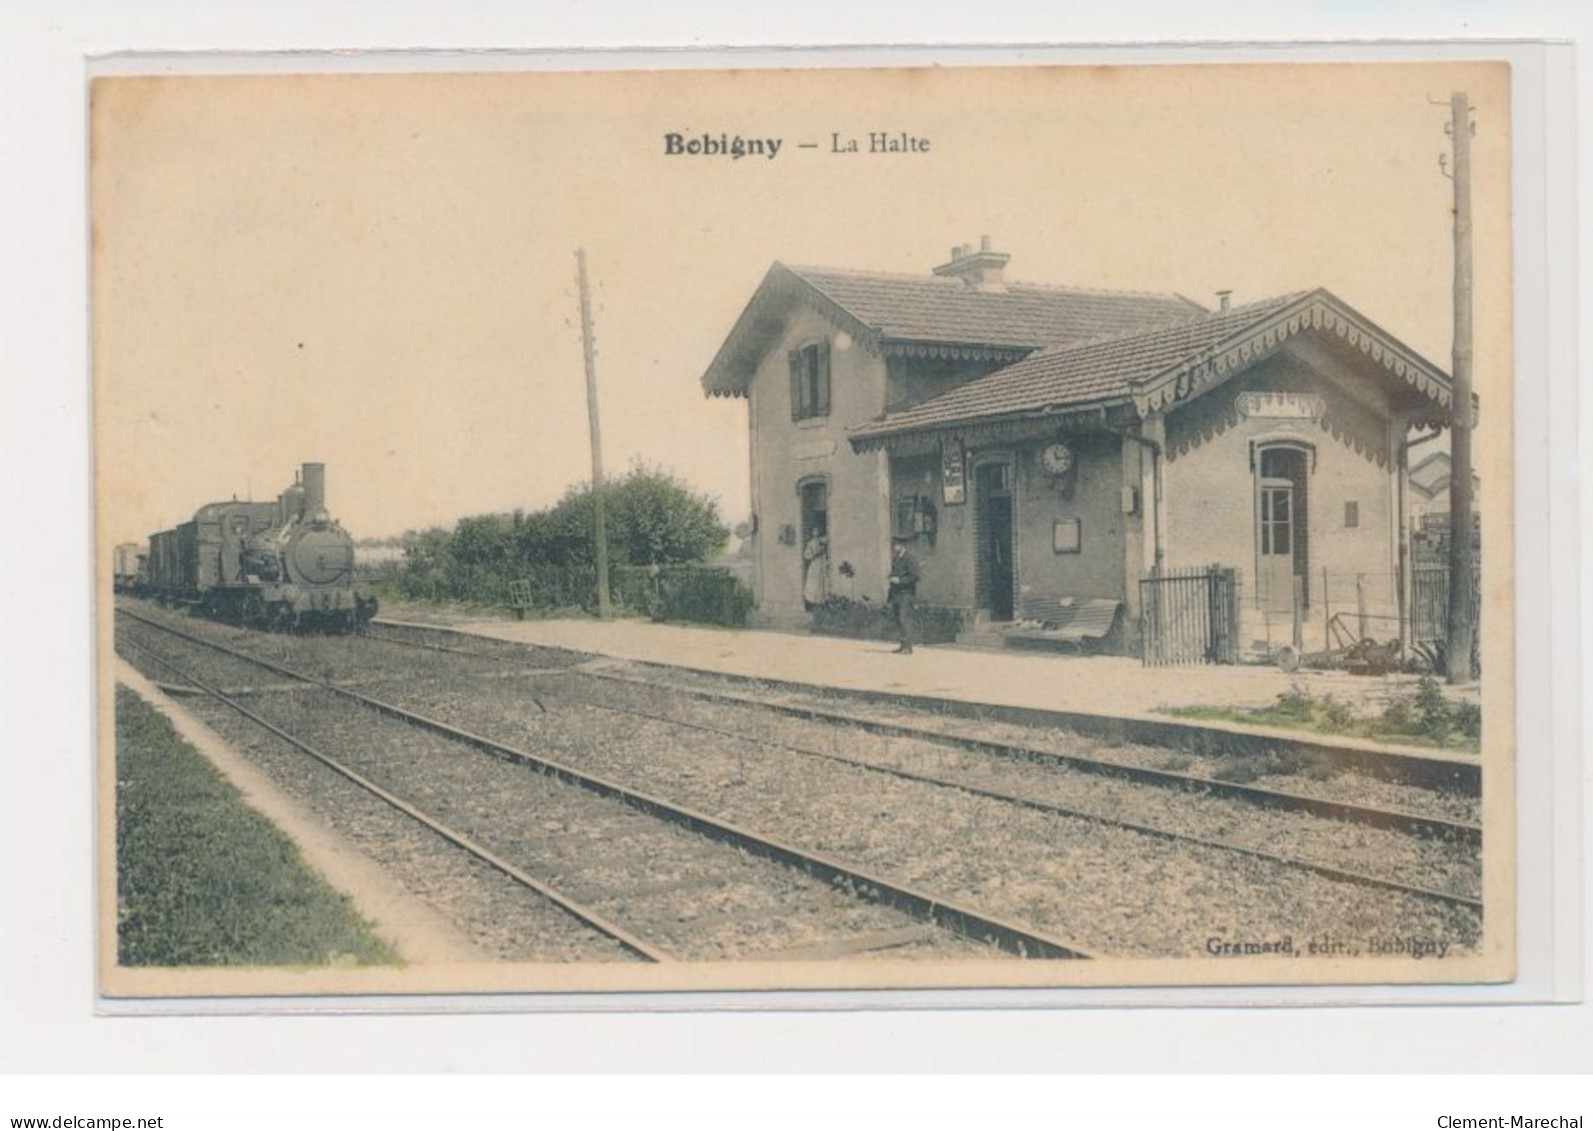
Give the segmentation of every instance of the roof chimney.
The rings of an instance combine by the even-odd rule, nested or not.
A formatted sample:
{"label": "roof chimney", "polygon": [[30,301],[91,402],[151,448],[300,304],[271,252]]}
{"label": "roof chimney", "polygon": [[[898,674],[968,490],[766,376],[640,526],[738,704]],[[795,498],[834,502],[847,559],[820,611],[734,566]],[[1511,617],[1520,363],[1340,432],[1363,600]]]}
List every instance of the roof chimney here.
{"label": "roof chimney", "polygon": [[1230,309],[1231,290],[1220,290],[1216,292],[1219,302],[1219,311],[1224,312]]}
{"label": "roof chimney", "polygon": [[933,273],[939,276],[960,278],[969,288],[988,293],[1005,293],[1006,287],[1003,278],[1003,270],[1011,255],[993,250],[989,235],[982,237],[977,253],[971,243],[953,247],[950,261],[933,268]]}

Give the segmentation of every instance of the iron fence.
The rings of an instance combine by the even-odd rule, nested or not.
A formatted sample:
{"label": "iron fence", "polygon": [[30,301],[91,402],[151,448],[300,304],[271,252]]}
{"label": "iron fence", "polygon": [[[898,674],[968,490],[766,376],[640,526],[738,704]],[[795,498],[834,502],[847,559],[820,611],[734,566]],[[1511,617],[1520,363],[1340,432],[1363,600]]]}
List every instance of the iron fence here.
{"label": "iron fence", "polygon": [[1156,571],[1140,581],[1142,654],[1144,666],[1160,666],[1237,663],[1238,657],[1238,620],[1237,577],[1235,569],[1215,565],[1193,569]]}
{"label": "iron fence", "polygon": [[[1450,573],[1448,565],[1417,565],[1412,570],[1410,633],[1413,645],[1446,640]],[[1480,568],[1473,568],[1469,591],[1471,623],[1480,627]]]}

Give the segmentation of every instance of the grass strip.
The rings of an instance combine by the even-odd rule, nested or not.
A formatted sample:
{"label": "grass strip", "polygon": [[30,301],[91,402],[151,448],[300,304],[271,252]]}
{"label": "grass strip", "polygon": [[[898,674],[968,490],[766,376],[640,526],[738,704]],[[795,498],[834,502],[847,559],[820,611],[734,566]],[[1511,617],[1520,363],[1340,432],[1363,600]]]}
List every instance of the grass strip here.
{"label": "grass strip", "polygon": [[352,966],[401,963],[396,951],[376,937],[348,899],[308,868],[291,840],[243,801],[241,794],[202,755],[180,737],[164,716],[125,687],[117,686],[116,711],[118,956],[122,966]]}
{"label": "grass strip", "polygon": [[1447,700],[1434,679],[1425,676],[1411,690],[1393,695],[1379,715],[1358,716],[1347,703],[1329,694],[1313,695],[1296,686],[1278,696],[1276,704],[1254,709],[1207,706],[1172,708],[1168,713],[1181,718],[1268,726],[1325,735],[1340,735],[1471,753],[1480,751],[1481,709],[1475,703]]}

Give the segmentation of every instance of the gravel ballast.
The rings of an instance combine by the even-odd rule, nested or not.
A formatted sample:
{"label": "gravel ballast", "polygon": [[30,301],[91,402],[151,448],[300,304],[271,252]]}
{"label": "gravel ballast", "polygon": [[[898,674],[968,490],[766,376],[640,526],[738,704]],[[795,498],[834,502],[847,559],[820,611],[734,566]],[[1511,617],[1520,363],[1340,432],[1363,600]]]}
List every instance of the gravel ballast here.
{"label": "gravel ballast", "polygon": [[[889,946],[855,952],[861,957],[980,957],[996,951],[938,928],[914,931],[916,920],[898,911],[861,900],[803,874],[671,826],[625,805],[552,780],[320,691],[246,690],[261,683],[259,668],[240,660],[146,637],[154,650],[176,656],[176,647],[189,648],[180,665],[207,664],[206,682],[232,683],[237,701],[305,741],[317,746],[506,859],[678,958],[696,960],[745,959],[883,939]],[[505,959],[560,961],[626,957],[613,944],[569,919],[487,867],[464,858],[429,832],[224,706],[196,699],[204,718],[368,852],[406,873],[408,888],[464,921],[477,942]]]}
{"label": "gravel ballast", "polygon": [[[1372,874],[1457,895],[1476,896],[1481,868],[1475,848],[962,750],[931,739],[881,735],[846,725],[776,716],[752,706],[697,701],[580,672],[580,654],[483,642],[477,658],[357,638],[274,637],[185,623],[319,677],[354,682],[369,694],[652,793],[1001,917],[1019,919],[1102,954],[1171,957],[1211,954],[1225,942],[1292,939],[1295,946],[1399,935],[1440,941],[1453,956],[1476,945],[1481,915],[1418,896],[1339,881],[1256,857],[1122,829],[1100,820],[1042,812],[936,785],[886,776],[868,766],[908,770],[1087,812]],[[414,753],[400,762],[389,748],[376,764],[496,838],[603,891],[603,862],[579,873],[552,844],[590,843],[603,820],[578,804],[527,792],[525,783],[476,768],[464,771],[458,756],[414,742],[415,730],[397,723]],[[969,729],[971,736],[1106,759],[1199,759],[1153,748],[1105,747],[1067,732],[952,719],[852,702],[843,707],[874,720]],[[761,882],[715,903],[661,871],[640,906],[644,918],[684,910],[698,918],[760,913]],[[693,957],[801,948],[819,937],[761,927],[752,939],[729,928],[668,936]],[[733,682],[603,660],[603,669],[650,681],[711,689]],[[655,853],[641,834],[617,827],[596,837],[622,874],[630,852]],[[1397,808],[1435,813],[1453,799],[1368,778],[1366,785],[1395,791]],[[212,653],[205,670],[215,682],[260,685],[268,675]],[[1359,804],[1376,805],[1350,774],[1301,782]],[[546,823],[503,824],[504,811],[535,809]],[[307,701],[309,696],[260,690],[258,700]],[[608,707],[658,712],[674,722],[646,720]],[[478,642],[449,636],[447,644],[475,651]],[[870,922],[855,929],[890,931],[889,925]],[[784,690],[770,700],[802,702]],[[736,681],[738,695],[762,694]]]}

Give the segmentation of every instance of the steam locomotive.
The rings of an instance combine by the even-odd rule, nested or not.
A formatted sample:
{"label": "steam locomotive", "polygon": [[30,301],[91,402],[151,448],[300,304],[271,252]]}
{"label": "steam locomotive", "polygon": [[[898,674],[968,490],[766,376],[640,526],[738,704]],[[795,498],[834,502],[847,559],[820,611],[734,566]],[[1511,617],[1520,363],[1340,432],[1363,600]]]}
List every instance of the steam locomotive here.
{"label": "steam locomotive", "polygon": [[354,581],[354,539],[330,517],[325,505],[325,465],[307,462],[293,483],[272,502],[214,502],[201,507],[190,521],[151,536],[145,590],[163,604],[183,605],[207,615],[259,628],[348,630],[376,615],[378,601]]}

